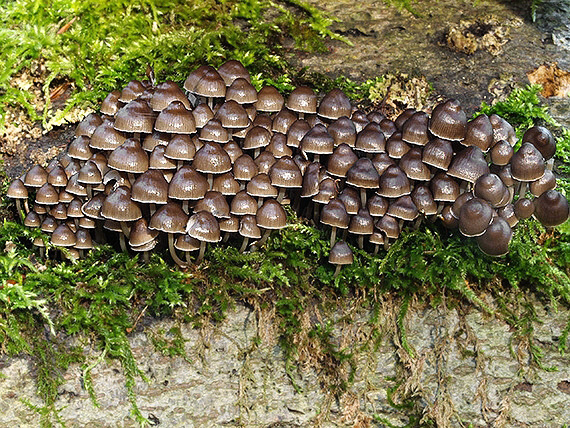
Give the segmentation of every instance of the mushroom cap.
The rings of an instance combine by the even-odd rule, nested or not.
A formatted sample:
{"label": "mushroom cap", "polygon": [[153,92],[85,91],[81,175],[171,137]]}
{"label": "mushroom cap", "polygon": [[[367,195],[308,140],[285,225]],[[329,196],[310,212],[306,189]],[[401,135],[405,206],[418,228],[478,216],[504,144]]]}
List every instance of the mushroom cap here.
{"label": "mushroom cap", "polygon": [[470,237],[482,235],[490,224],[493,218],[494,210],[488,202],[480,198],[473,197],[462,205],[459,215],[459,228],[461,233],[466,236]]}
{"label": "mushroom cap", "polygon": [[534,202],[535,207],[534,214],[535,218],[543,225],[547,227],[552,227],[557,226],[563,223],[568,219],[569,213],[569,205],[567,200],[561,193],[556,190],[548,190],[535,199]]}
{"label": "mushroom cap", "polygon": [[393,159],[399,159],[410,150],[410,146],[405,142],[401,138],[401,132],[397,131],[390,136],[386,142],[386,146],[385,149],[389,156]]}
{"label": "mushroom cap", "polygon": [[321,124],[317,124],[305,134],[300,143],[299,148],[302,152],[314,154],[332,154],[334,149],[334,140],[327,130],[325,126]]}
{"label": "mushroom cap", "polygon": [[81,184],[86,185],[84,184],[96,185],[102,183],[102,176],[101,172],[97,166],[94,161],[88,160],[83,166],[78,173],[77,181]]}
{"label": "mushroom cap", "polygon": [[18,179],[14,179],[11,183],[7,190],[6,196],[13,199],[28,199],[28,191],[22,180]]}
{"label": "mushroom cap", "polygon": [[169,202],[166,204],[161,206],[152,216],[149,223],[148,228],[152,230],[156,230],[167,233],[184,233],[188,218],[182,209],[181,206],[174,202]]}
{"label": "mushroom cap", "polygon": [[467,121],[466,115],[457,99],[450,99],[442,103],[438,104],[433,111],[429,123],[429,129],[432,134],[443,139],[455,141],[460,141],[464,139]]}
{"label": "mushroom cap", "polygon": [[402,131],[403,126],[406,121],[414,114],[418,111],[412,108],[409,108],[402,111],[395,120],[394,123],[398,130]]}
{"label": "mushroom cap", "polygon": [[293,152],[289,146],[287,146],[287,139],[286,135],[278,132],[275,132],[272,136],[269,144],[266,146],[265,150],[269,151],[273,154],[275,158],[279,159],[285,156],[292,157]]}
{"label": "mushroom cap", "polygon": [[210,212],[204,211],[200,211],[193,214],[188,220],[186,226],[186,233],[190,236],[203,242],[219,242],[221,239],[220,228],[217,220]]}
{"label": "mushroom cap", "polygon": [[374,189],[379,187],[379,180],[380,176],[369,158],[359,158],[348,170],[346,177],[346,183],[360,189],[362,188],[367,189]]}
{"label": "mushroom cap", "polygon": [[93,154],[90,145],[90,137],[82,135],[80,135],[72,141],[67,149],[67,153],[72,159],[85,160],[89,159]]}
{"label": "mushroom cap", "polygon": [[186,91],[192,92],[194,88],[202,76],[208,71],[216,71],[214,67],[207,65],[202,65],[197,68],[190,73],[185,81],[183,86]]}
{"label": "mushroom cap", "polygon": [[383,119],[379,124],[380,128],[380,131],[384,134],[386,138],[390,138],[394,133],[399,132],[400,132],[393,121],[388,119]]}
{"label": "mushroom cap", "polygon": [[390,202],[387,214],[393,217],[407,221],[413,220],[420,214],[410,195],[404,195]]}
{"label": "mushroom cap", "polygon": [[272,136],[272,132],[263,127],[259,126],[254,126],[248,131],[246,135],[243,143],[242,148],[246,150],[251,149],[255,149],[265,147],[269,145]]}
{"label": "mushroom cap", "polygon": [[42,222],[40,216],[39,218],[39,214],[32,210],[30,210],[24,219],[24,225],[29,228],[36,228],[40,227],[41,223]]}
{"label": "mushroom cap", "polygon": [[260,173],[255,176],[247,183],[246,188],[247,193],[251,196],[258,197],[269,197],[273,198],[278,196],[278,191],[271,183],[271,179],[266,173]]}
{"label": "mushroom cap", "polygon": [[239,227],[240,219],[236,216],[230,215],[230,217],[226,219],[220,220],[219,221],[220,231],[230,233],[235,233],[239,231]]}
{"label": "mushroom cap", "polygon": [[101,105],[100,112],[103,114],[110,116],[114,116],[119,109],[123,105],[119,100],[122,91],[117,90],[113,90],[113,91],[109,93],[103,101]]}
{"label": "mushroom cap", "polygon": [[230,171],[232,168],[231,159],[225,150],[216,142],[206,141],[202,147],[196,152],[192,165],[197,171],[204,173],[221,174]]}
{"label": "mushroom cap", "polygon": [[162,170],[164,173],[168,170],[177,170],[177,165],[175,161],[169,158],[165,157],[166,146],[160,145],[154,148],[150,155],[149,160],[149,169],[153,169]]}
{"label": "mushroom cap", "polygon": [[341,240],[336,242],[331,249],[329,256],[329,263],[336,265],[348,265],[353,263],[354,257],[352,251],[346,242]]}
{"label": "mushroom cap", "polygon": [[108,158],[108,166],[116,170],[129,173],[135,173],[140,174],[149,169],[149,160],[148,156],[142,148],[139,142],[134,139],[127,139],[122,145],[113,150]]}
{"label": "mushroom cap", "polygon": [[246,81],[246,82],[250,82],[251,80],[249,73],[242,63],[237,60],[228,60],[223,64],[219,67],[217,71],[224,81],[226,86],[230,86],[238,79],[242,79]]}
{"label": "mushroom cap", "polygon": [[252,104],[257,102],[257,92],[253,85],[247,80],[242,77],[238,77],[238,78],[234,80],[228,88],[226,92],[226,100],[232,100],[240,104]]}
{"label": "mushroom cap", "polygon": [[268,174],[270,169],[276,161],[274,154],[264,149],[254,160],[255,165],[256,164],[259,173],[263,173]]}
{"label": "mushroom cap", "polygon": [[50,215],[49,215],[44,218],[44,219],[41,224],[40,228],[43,232],[48,233],[53,233],[53,232],[58,226],[58,224],[56,220]]}
{"label": "mushroom cap", "polygon": [[357,131],[356,133],[356,127],[352,120],[345,116],[341,116],[329,125],[327,129],[328,133],[333,137],[335,147],[341,144],[345,143],[351,147],[355,147]]}
{"label": "mushroom cap", "polygon": [[479,248],[486,254],[492,256],[501,256],[508,253],[508,246],[512,237],[512,229],[506,220],[499,216],[492,219],[492,222],[486,229],[484,233],[476,238]]}
{"label": "mushroom cap", "polygon": [[166,133],[157,131],[153,131],[151,134],[147,134],[142,141],[142,149],[148,152],[152,152],[157,146],[162,145],[166,146],[171,138],[171,134]]}
{"label": "mushroom cap", "polygon": [[522,141],[523,144],[528,142],[534,145],[541,153],[546,160],[547,160],[553,157],[556,151],[556,141],[553,135],[547,128],[540,126],[533,126],[527,130],[523,136]]}
{"label": "mushroom cap", "polygon": [[511,125],[504,119],[496,114],[488,116],[493,128],[494,142],[505,140],[513,146],[516,144],[517,140],[516,133],[512,125]]}
{"label": "mushroom cap", "polygon": [[90,137],[98,126],[102,124],[103,121],[99,115],[95,113],[89,113],[78,125],[75,130],[75,137],[83,136]]}
{"label": "mushroom cap", "polygon": [[119,131],[134,133],[152,133],[155,121],[155,113],[150,107],[147,101],[139,99],[134,99],[120,109],[115,115],[114,128]]}
{"label": "mushroom cap", "polygon": [[484,174],[477,179],[474,185],[473,192],[476,197],[486,200],[494,207],[496,207],[500,205],[505,191],[506,187],[497,174],[488,173],[490,174]]}
{"label": "mushroom cap", "polygon": [[275,87],[271,86],[263,86],[257,95],[257,101],[255,104],[257,111],[264,112],[279,112],[283,107],[285,102],[283,97]]}
{"label": "mushroom cap", "polygon": [[431,177],[431,172],[429,167],[422,162],[422,150],[418,146],[410,149],[407,153],[403,155],[398,164],[400,168],[410,180],[423,181],[429,181]]}
{"label": "mushroom cap", "polygon": [[128,82],[126,86],[122,89],[118,100],[123,103],[127,103],[139,97],[145,91],[146,87],[141,81],[137,80],[133,80]]}
{"label": "mushroom cap", "polygon": [[439,138],[431,139],[423,148],[422,153],[422,161],[426,164],[447,171],[448,168],[453,158],[454,151],[452,145],[448,140],[444,140]]}
{"label": "mushroom cap", "polygon": [[350,146],[344,143],[342,143],[335,148],[327,163],[327,172],[333,176],[342,177],[346,177],[349,170],[358,160],[358,156],[354,152]]}
{"label": "mushroom cap", "polygon": [[214,118],[214,114],[210,108],[207,103],[199,103],[192,111],[196,127],[200,129],[204,127],[210,120]]}
{"label": "mushroom cap", "polygon": [[480,148],[476,146],[469,146],[457,153],[452,161],[447,173],[449,175],[456,178],[473,183],[482,175],[490,172],[488,165]]}
{"label": "mushroom cap", "polygon": [[394,160],[389,157],[387,153],[377,153],[372,159],[373,164],[377,171],[380,175],[390,166],[397,166]]}
{"label": "mushroom cap", "polygon": [[319,116],[329,119],[337,119],[343,116],[349,116],[352,108],[350,100],[346,94],[339,89],[335,88],[326,94],[319,104],[318,111]]}
{"label": "mushroom cap", "polygon": [[89,141],[89,146],[94,149],[103,150],[113,150],[123,144],[126,139],[123,133],[114,128],[114,122],[110,121],[105,121],[95,129]]}
{"label": "mushroom cap", "polygon": [[366,208],[360,208],[357,214],[351,217],[348,229],[350,233],[358,235],[370,235],[373,233],[374,225],[374,221],[372,217]]}
{"label": "mushroom cap", "polygon": [[294,122],[298,120],[298,119],[294,112],[293,112],[287,108],[282,108],[273,118],[272,124],[271,131],[278,132],[285,134],[287,134],[289,128]]}
{"label": "mushroom cap", "polygon": [[57,204],[52,206],[52,207],[49,211],[50,215],[56,219],[57,220],[66,220],[68,217],[66,204],[60,203]]}
{"label": "mushroom cap", "polygon": [[187,234],[179,235],[174,243],[174,247],[178,250],[185,252],[189,252],[196,251],[200,249],[200,241],[192,237]]}
{"label": "mushroom cap", "polygon": [[[337,196],[338,192],[338,188],[337,183],[333,179],[329,177],[325,177],[320,181],[319,186],[319,190],[317,194],[312,197],[312,201],[316,203],[326,204],[333,198]],[[345,191],[349,189],[356,194],[358,201],[360,207],[360,198],[355,190],[351,188],[345,187]],[[349,210],[347,205],[347,211]]]}
{"label": "mushroom cap", "polygon": [[161,111],[174,101],[178,101],[182,103],[187,110],[191,110],[191,105],[188,99],[177,83],[170,80],[163,82],[156,85],[149,104],[154,111]]}
{"label": "mushroom cap", "polygon": [[240,104],[233,100],[227,100],[220,106],[214,117],[219,120],[224,128],[229,129],[233,129],[246,128],[249,124],[249,118],[246,111]]}
{"label": "mushroom cap", "polygon": [[196,126],[192,112],[192,111],[187,108],[184,103],[178,100],[174,100],[159,113],[154,124],[154,130],[161,132],[179,134],[192,134],[196,132]]}
{"label": "mushroom cap", "polygon": [[193,88],[187,88],[185,83],[184,88],[196,95],[197,95],[209,98],[224,97],[226,93],[226,84],[218,72],[212,68],[207,68],[203,73]]}
{"label": "mushroom cap", "polygon": [[83,204],[81,208],[82,213],[87,217],[97,220],[103,220],[101,213],[102,205],[106,198],[105,194],[101,193],[101,194],[96,195],[92,198]]}
{"label": "mushroom cap", "polygon": [[372,197],[368,198],[367,203],[367,208],[372,217],[379,217],[385,215],[389,207],[389,203],[388,199],[381,196],[375,193]]}
{"label": "mushroom cap", "polygon": [[198,200],[194,208],[194,212],[206,211],[211,213],[215,217],[218,219],[225,219],[230,217],[230,208],[228,203],[226,199],[220,192],[214,191],[208,191],[203,198]]}
{"label": "mushroom cap", "polygon": [[236,195],[240,189],[240,185],[231,172],[230,172],[217,176],[213,181],[212,191],[220,192],[222,195],[227,196]]}
{"label": "mushroom cap", "polygon": [[552,170],[547,169],[544,175],[539,179],[530,183],[530,190],[533,195],[537,197],[549,190],[555,189],[557,184],[556,182],[556,178]]}
{"label": "mushroom cap", "polygon": [[326,225],[333,227],[337,227],[343,229],[348,228],[350,221],[350,217],[347,212],[344,203],[339,199],[335,198],[330,200],[327,204],[322,207],[320,218],[320,222]]}
{"label": "mushroom cap", "polygon": [[361,110],[358,110],[358,109],[353,111],[351,116],[350,118],[354,125],[357,133],[363,130],[370,122],[365,113]]}
{"label": "mushroom cap", "polygon": [[223,127],[221,121],[216,118],[212,118],[201,128],[199,137],[201,141],[210,141],[218,143],[226,143],[231,140],[229,131]]}
{"label": "mushroom cap", "polygon": [[67,184],[65,188],[65,191],[75,196],[78,196],[83,197],[87,196],[87,192],[86,188],[77,181],[78,179],[78,173],[76,173],[70,177]]}
{"label": "mushroom cap", "polygon": [[287,131],[286,138],[287,136],[287,145],[291,147],[299,147],[300,143],[302,139],[311,128],[307,121],[303,119],[298,119],[290,125]]}
{"label": "mushroom cap", "polygon": [[375,224],[376,228],[386,235],[387,238],[394,239],[398,238],[400,231],[399,221],[391,215],[386,214],[378,219]]}
{"label": "mushroom cap", "polygon": [[[384,134],[379,130],[367,126],[361,131],[357,135],[355,145],[355,149],[364,153],[380,153],[385,152],[386,142]],[[334,138],[333,140],[333,146],[334,144]]]}
{"label": "mushroom cap", "polygon": [[203,198],[210,187],[206,178],[192,167],[185,165],[176,172],[169,183],[168,192],[168,196],[173,199],[184,200],[197,200]]}
{"label": "mushroom cap", "polygon": [[239,231],[238,231],[240,235],[249,238],[257,239],[261,238],[261,230],[257,225],[257,221],[255,215],[248,214],[243,216],[240,220]]}
{"label": "mushroom cap", "polygon": [[495,143],[491,149],[490,155],[492,163],[500,166],[507,165],[510,161],[514,153],[513,147],[505,140],[502,140]]}
{"label": "mushroom cap", "polygon": [[248,154],[243,154],[235,160],[233,164],[232,171],[235,179],[242,181],[248,181],[259,173],[258,168],[254,160]]}
{"label": "mushroom cap", "polygon": [[194,143],[194,138],[187,135],[178,134],[173,136],[166,146],[164,153],[164,156],[169,159],[181,161],[190,161],[194,158],[196,151],[196,147]]}
{"label": "mushroom cap", "polygon": [[507,222],[511,228],[513,228],[517,225],[519,220],[516,215],[515,211],[514,206],[511,202],[502,207],[498,210],[498,215],[507,221]]}
{"label": "mushroom cap", "polygon": [[75,248],[79,250],[88,250],[94,247],[91,235],[87,229],[80,228],[75,232],[76,240]]}
{"label": "mushroom cap", "polygon": [[36,193],[35,202],[42,205],[55,205],[59,203],[59,193],[54,186],[46,182],[42,187],[40,187]]}
{"label": "mushroom cap", "polygon": [[322,165],[318,162],[310,162],[306,168],[303,174],[303,181],[301,193],[301,198],[312,197],[319,193],[319,188],[320,182],[323,177],[323,169]]}
{"label": "mushroom cap", "polygon": [[535,209],[535,205],[534,200],[522,197],[517,200],[514,204],[514,208],[515,214],[519,219],[523,219],[530,218],[534,213]]}
{"label": "mushroom cap", "polygon": [[420,186],[415,186],[411,194],[411,197],[414,204],[419,212],[427,216],[437,214],[437,204],[434,199],[432,193],[427,185],[418,185]]}
{"label": "mushroom cap", "polygon": [[450,202],[454,202],[460,194],[460,187],[458,183],[451,177],[442,171],[441,173],[436,174],[430,182],[430,186],[433,197],[435,201]]}
{"label": "mushroom cap", "polygon": [[120,186],[106,197],[102,204],[100,215],[104,218],[120,222],[137,220],[143,216],[139,205],[131,199],[131,193],[130,189],[124,186]]}
{"label": "mushroom cap", "polygon": [[66,223],[62,223],[52,232],[51,239],[51,244],[62,247],[73,247],[76,243],[76,238],[75,234]]}
{"label": "mushroom cap", "polygon": [[256,215],[257,224],[260,228],[269,229],[281,229],[287,226],[287,217],[285,211],[280,203],[273,199],[267,199],[260,208],[258,208]]}
{"label": "mushroom cap", "polygon": [[377,193],[382,196],[392,198],[396,198],[410,193],[411,191],[410,181],[404,172],[396,165],[391,165],[380,175],[379,182],[379,189]]}
{"label": "mushroom cap", "polygon": [[286,106],[291,110],[297,112],[311,114],[317,113],[317,96],[315,92],[310,87],[304,86],[299,86],[292,91],[287,100]]}
{"label": "mushroom cap", "polygon": [[465,137],[461,144],[468,146],[478,146],[483,152],[487,152],[492,145],[494,141],[493,127],[487,115],[481,114],[467,123],[465,131]]}
{"label": "mushroom cap", "polygon": [[544,175],[546,168],[546,163],[540,151],[532,144],[527,142],[522,144],[518,150],[514,154],[511,159],[511,171],[513,178],[519,181],[528,182],[538,180]]}
{"label": "mushroom cap", "polygon": [[235,195],[231,202],[230,209],[230,213],[234,215],[240,216],[245,215],[255,215],[258,208],[258,204],[256,200],[244,190],[242,190]]}
{"label": "mushroom cap", "polygon": [[277,160],[271,167],[269,171],[269,176],[273,186],[287,188],[302,188],[303,176],[299,168],[290,156],[284,156]]}
{"label": "mushroom cap", "polygon": [[459,222],[457,218],[451,213],[451,207],[450,205],[446,205],[442,210],[439,216],[438,217],[442,222],[444,226],[448,229],[453,230],[458,228]]}
{"label": "mushroom cap", "polygon": [[149,169],[142,174],[136,179],[131,188],[131,199],[136,202],[145,203],[166,204],[168,200],[168,196],[169,184],[164,177],[164,175],[158,170]]}
{"label": "mushroom cap", "polygon": [[402,126],[402,140],[411,144],[423,146],[429,142],[428,127],[429,117],[426,112],[418,111],[413,114]]}
{"label": "mushroom cap", "polygon": [[450,214],[452,215],[457,219],[459,219],[459,215],[462,207],[465,203],[466,202],[474,198],[474,196],[472,192],[465,192],[463,193],[462,193],[458,196],[450,207]]}

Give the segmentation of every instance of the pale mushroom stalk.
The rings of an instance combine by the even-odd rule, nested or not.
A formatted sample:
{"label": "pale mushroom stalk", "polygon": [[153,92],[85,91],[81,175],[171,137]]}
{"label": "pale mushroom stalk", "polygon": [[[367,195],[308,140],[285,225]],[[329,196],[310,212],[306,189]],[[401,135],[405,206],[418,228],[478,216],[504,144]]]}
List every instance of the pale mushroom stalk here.
{"label": "pale mushroom stalk", "polygon": [[172,233],[168,233],[168,239],[169,251],[172,258],[175,262],[176,264],[182,268],[186,268],[188,266],[187,265],[184,261],[180,259],[176,253],[176,251],[174,245],[174,234]]}
{"label": "pale mushroom stalk", "polygon": [[249,238],[248,237],[244,237],[242,243],[242,244],[239,251],[241,253],[245,252],[246,249],[249,242]]}
{"label": "pale mushroom stalk", "polygon": [[520,184],[519,192],[519,196],[524,198],[527,192],[528,184],[526,181],[522,181]]}
{"label": "pale mushroom stalk", "polygon": [[205,241],[201,241],[200,245],[199,254],[196,260],[196,264],[200,264],[203,259],[205,254],[206,245],[206,243]]}
{"label": "pale mushroom stalk", "polygon": [[364,248],[364,235],[360,234],[362,235],[359,235],[357,240],[359,248],[362,249]]}
{"label": "pale mushroom stalk", "polygon": [[136,180],[136,178],[134,174],[130,172],[127,173],[129,181],[131,185],[132,186]]}
{"label": "pale mushroom stalk", "polygon": [[367,198],[367,192],[365,188],[361,187],[360,190],[360,194],[362,206],[364,207],[366,206]]}
{"label": "pale mushroom stalk", "polygon": [[277,200],[280,204],[281,203],[285,196],[285,188],[280,186],[279,191],[277,198]]}
{"label": "pale mushroom stalk", "polygon": [[554,162],[554,158],[552,158],[548,160],[546,164],[546,169],[553,171],[551,170],[553,170]]}
{"label": "pale mushroom stalk", "polygon": [[330,244],[331,248],[333,247],[336,240],[336,234],[337,228],[338,227],[334,226],[332,228],[330,240]]}
{"label": "pale mushroom stalk", "polygon": [[333,277],[334,278],[336,278],[339,274],[341,270],[342,266],[343,265],[337,265],[335,269],[335,271]]}

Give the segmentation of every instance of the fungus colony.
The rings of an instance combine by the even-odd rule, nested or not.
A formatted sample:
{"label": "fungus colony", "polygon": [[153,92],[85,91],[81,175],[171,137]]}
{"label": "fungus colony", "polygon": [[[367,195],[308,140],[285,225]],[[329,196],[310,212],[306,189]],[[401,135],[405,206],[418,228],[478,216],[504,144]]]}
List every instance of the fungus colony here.
{"label": "fungus colony", "polygon": [[[447,228],[458,229],[465,237],[474,237],[483,252],[497,257],[506,253],[517,221],[534,215],[547,228],[563,223],[569,216],[568,200],[557,191],[552,166],[556,140],[544,127],[532,127],[525,133],[519,150],[512,150],[517,140],[513,127],[498,115],[481,115],[468,121],[458,101],[451,99],[436,106],[431,114],[407,108],[393,122],[376,109],[367,113],[355,108],[343,92],[335,88],[318,101],[318,96],[310,87],[297,87],[286,100],[274,87],[266,86],[257,92],[244,65],[231,59],[217,69],[201,65],[184,81],[184,90],[173,82],[131,81],[124,89],[111,92],[101,104],[100,114],[89,114],[77,127],[66,153],[44,168],[37,164],[10,185],[7,196],[14,199],[20,212],[24,203],[25,225],[51,234],[51,244],[69,249],[78,255],[115,235],[123,251],[143,252],[144,258],[160,243],[167,243],[172,259],[182,267],[202,260],[207,243],[232,242],[244,251],[259,248],[273,231],[288,225],[283,204],[289,204],[297,213],[330,230],[330,262],[338,267],[352,263],[353,255],[347,241],[376,253],[380,246],[388,247],[406,225],[440,219]],[[30,192],[35,198],[32,209],[27,205]],[[38,238],[34,243],[42,252],[43,241]]]}

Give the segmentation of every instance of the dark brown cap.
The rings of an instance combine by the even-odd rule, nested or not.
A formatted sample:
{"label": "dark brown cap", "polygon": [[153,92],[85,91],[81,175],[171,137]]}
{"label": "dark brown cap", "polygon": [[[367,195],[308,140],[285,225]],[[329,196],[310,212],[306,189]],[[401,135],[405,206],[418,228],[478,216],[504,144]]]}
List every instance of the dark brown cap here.
{"label": "dark brown cap", "polygon": [[226,86],[230,86],[237,79],[243,79],[250,83],[250,77],[249,73],[242,63],[237,60],[228,60],[223,64],[219,67],[217,71],[224,81]]}
{"label": "dark brown cap", "polygon": [[544,175],[546,168],[546,163],[540,151],[532,144],[527,142],[522,144],[520,148],[516,151],[511,159],[511,171],[513,178],[519,181],[528,182],[538,180]]}
{"label": "dark brown cap", "polygon": [[174,101],[178,101],[182,103],[187,110],[191,110],[191,105],[185,94],[175,82],[169,80],[158,84],[154,89],[150,103],[150,107],[155,111],[160,111],[164,109]]}
{"label": "dark brown cap", "polygon": [[204,197],[209,188],[208,182],[206,178],[192,167],[184,165],[174,175],[169,184],[168,192],[168,196],[173,199],[184,200],[197,200]]}
{"label": "dark brown cap", "polygon": [[107,196],[103,202],[100,213],[103,218],[121,222],[126,221],[133,221],[142,217],[142,213],[140,208],[137,203],[132,200],[130,189],[124,186],[120,186]]}
{"label": "dark brown cap", "polygon": [[199,199],[194,208],[194,212],[206,211],[211,213],[215,217],[218,219],[224,219],[230,217],[230,209],[226,199],[220,192],[214,191],[208,191],[201,200]]}
{"label": "dark brown cap", "polygon": [[122,145],[113,150],[108,158],[108,166],[116,170],[129,173],[135,173],[139,174],[148,170],[149,164],[149,160],[148,156],[142,148],[139,142],[134,139],[127,139]]}
{"label": "dark brown cap", "polygon": [[317,96],[315,92],[310,88],[306,86],[299,86],[292,91],[287,100],[286,106],[291,110],[296,112],[309,114],[313,114],[317,112]]}
{"label": "dark brown cap", "polygon": [[483,152],[487,152],[493,144],[494,140],[493,127],[487,115],[481,114],[474,119],[468,122],[465,131],[465,137],[461,144],[468,146],[478,146]]}
{"label": "dark brown cap", "polygon": [[253,85],[249,81],[241,77],[234,80],[233,82],[228,88],[226,92],[226,100],[231,100],[235,101],[240,104],[252,104],[257,102],[257,92]]}
{"label": "dark brown cap", "polygon": [[397,166],[393,165],[388,167],[380,176],[379,183],[379,189],[377,193],[382,196],[392,198],[396,198],[410,193],[411,191],[410,182],[405,173]]}
{"label": "dark brown cap", "polygon": [[494,218],[483,234],[477,237],[477,243],[482,252],[491,256],[501,256],[507,253],[509,249],[508,247],[512,237],[512,229],[506,220],[499,216]]}
{"label": "dark brown cap", "polygon": [[110,116],[114,116],[119,109],[123,104],[119,100],[120,94],[121,96],[121,91],[117,90],[112,90],[114,91],[110,92],[102,102],[100,112],[103,114]]}
{"label": "dark brown cap", "polygon": [[350,146],[350,147],[354,147],[356,142],[356,134],[357,136],[356,128],[352,120],[346,116],[342,116],[330,124],[327,129],[329,133],[333,138],[335,147],[339,145],[344,143]]}
{"label": "dark brown cap", "polygon": [[398,165],[410,180],[421,181],[429,181],[431,177],[431,172],[428,166],[422,162],[422,150],[418,147],[412,147],[400,160]]}
{"label": "dark brown cap", "polygon": [[404,124],[402,128],[402,140],[411,144],[423,146],[429,142],[428,127],[429,117],[426,112],[418,111],[411,116]]}
{"label": "dark brown cap", "polygon": [[89,142],[89,146],[94,149],[103,150],[113,150],[122,144],[126,139],[123,133],[114,128],[114,122],[109,121],[105,121],[96,128]]}
{"label": "dark brown cap", "polygon": [[284,98],[275,87],[271,86],[263,86],[257,95],[258,99],[255,104],[256,110],[263,112],[278,112],[283,108],[284,104]]}
{"label": "dark brown cap", "polygon": [[327,163],[327,172],[333,176],[342,177],[346,177],[348,170],[355,164],[358,159],[358,157],[349,145],[342,143],[335,148]]}
{"label": "dark brown cap", "polygon": [[167,233],[184,233],[188,219],[188,217],[181,208],[181,206],[174,202],[169,202],[166,204],[161,206],[152,216],[149,223],[149,229],[161,231]]}
{"label": "dark brown cap", "polygon": [[114,128],[122,132],[139,133],[152,133],[156,116],[154,112],[150,107],[147,101],[136,99],[131,101],[119,110],[115,115]]}
{"label": "dark brown cap", "polygon": [[546,160],[547,160],[553,157],[556,151],[556,141],[553,135],[547,128],[540,126],[533,126],[527,130],[523,136],[522,141],[523,144],[528,142],[534,145],[541,153]]}
{"label": "dark brown cap", "polygon": [[450,99],[442,103],[438,104],[433,111],[429,123],[429,129],[433,135],[446,140],[459,141],[463,140],[465,133],[467,120],[466,115],[457,99]]}
{"label": "dark brown cap", "polygon": [[230,209],[231,214],[240,216],[249,214],[250,215],[255,215],[257,211],[258,205],[257,201],[244,190],[237,193],[234,197],[231,202]]}
{"label": "dark brown cap", "polygon": [[207,141],[196,153],[192,165],[197,171],[204,173],[221,174],[230,171],[232,168],[231,160],[229,156],[225,151],[218,143]]}
{"label": "dark brown cap", "polygon": [[327,204],[322,207],[320,218],[320,222],[326,225],[333,227],[337,227],[343,229],[348,228],[350,220],[350,218],[346,210],[344,203],[339,199],[335,198],[330,200]]}
{"label": "dark brown cap", "polygon": [[454,202],[460,194],[460,187],[458,183],[451,177],[442,171],[441,173],[436,174],[430,182],[430,186],[433,197],[435,201],[450,202]]}
{"label": "dark brown cap", "polygon": [[193,114],[181,101],[174,100],[159,113],[154,124],[154,130],[161,132],[179,134],[192,134],[196,132],[196,127]]}
{"label": "dark brown cap", "polygon": [[335,88],[325,95],[319,104],[318,111],[319,116],[329,119],[337,119],[343,116],[350,116],[352,107],[349,98],[339,89]]}
{"label": "dark brown cap", "polygon": [[146,171],[137,178],[133,184],[131,190],[131,199],[137,202],[146,203],[165,204],[168,200],[168,192],[169,184],[160,171],[151,169]]}
{"label": "dark brown cap", "polygon": [[360,188],[369,189],[375,189],[379,187],[379,180],[380,176],[376,170],[372,162],[369,158],[359,158],[348,170],[346,178],[346,183],[360,189]]}
{"label": "dark brown cap", "polygon": [[459,228],[461,233],[466,236],[470,237],[482,235],[490,224],[493,217],[494,211],[491,205],[485,200],[478,198],[472,198],[462,205],[459,215]]}
{"label": "dark brown cap", "polygon": [[240,220],[239,235],[249,238],[257,239],[261,238],[261,230],[257,225],[257,221],[255,215],[248,214],[243,216]]}
{"label": "dark brown cap", "polygon": [[493,164],[501,166],[506,165],[509,163],[514,153],[513,147],[505,140],[502,140],[495,143],[490,152],[491,161]]}
{"label": "dark brown cap", "polygon": [[341,240],[342,241],[337,241],[331,249],[329,256],[329,263],[336,265],[349,265],[353,263],[354,256],[352,251],[346,242]]}
{"label": "dark brown cap", "polygon": [[535,218],[543,225],[547,227],[553,227],[562,224],[568,219],[569,213],[569,205],[567,200],[561,193],[556,190],[548,190],[534,200],[535,209],[534,214]]}
{"label": "dark brown cap", "polygon": [[455,177],[468,182],[473,183],[482,175],[490,172],[488,165],[480,148],[475,146],[469,146],[456,154],[447,172],[450,176]]}
{"label": "dark brown cap", "polygon": [[100,116],[95,113],[90,113],[80,122],[76,128],[75,133],[75,137],[83,136],[90,137],[98,126],[102,124],[102,120]]}
{"label": "dark brown cap", "polygon": [[257,224],[260,228],[269,229],[283,229],[287,224],[287,218],[286,213],[280,203],[273,199],[267,199],[257,211],[256,216]]}

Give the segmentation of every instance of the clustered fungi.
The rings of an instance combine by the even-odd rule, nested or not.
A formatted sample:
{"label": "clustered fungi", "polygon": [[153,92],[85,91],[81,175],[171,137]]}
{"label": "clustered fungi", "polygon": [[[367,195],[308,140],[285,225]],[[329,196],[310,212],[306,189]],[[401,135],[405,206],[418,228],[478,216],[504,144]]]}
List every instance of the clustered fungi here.
{"label": "clustered fungi", "polygon": [[[534,215],[546,228],[558,225],[567,220],[570,211],[566,198],[556,190],[556,180],[552,170],[556,141],[546,128],[534,126],[525,133],[519,149],[515,152],[516,135],[512,126],[501,117],[481,115],[469,121],[458,102],[452,99],[436,106],[431,114],[407,108],[393,122],[376,109],[366,113],[352,106],[345,93],[335,88],[318,101],[318,96],[310,87],[297,87],[286,99],[271,85],[256,91],[244,66],[233,59],[217,69],[203,65],[188,75],[183,90],[174,82],[131,81],[124,89],[111,92],[102,103],[100,114],[90,114],[77,126],[74,139],[61,159],[55,159],[45,168],[37,164],[10,185],[6,196],[15,199],[19,213],[25,203],[25,225],[51,234],[52,245],[70,248],[77,256],[116,233],[123,251],[143,252],[145,259],[160,241],[167,242],[172,259],[183,268],[192,262],[191,252],[200,251],[195,261],[201,261],[207,243],[235,241],[242,251],[259,249],[272,231],[287,226],[284,204],[289,204],[298,213],[330,229],[330,262],[339,267],[352,263],[353,254],[346,240],[377,253],[380,246],[388,247],[405,225],[440,219],[448,229],[458,229],[465,237],[475,237],[482,252],[496,257],[506,253],[517,221]],[[30,190],[36,195],[32,209],[27,205]],[[33,242],[43,251],[41,238]]]}

